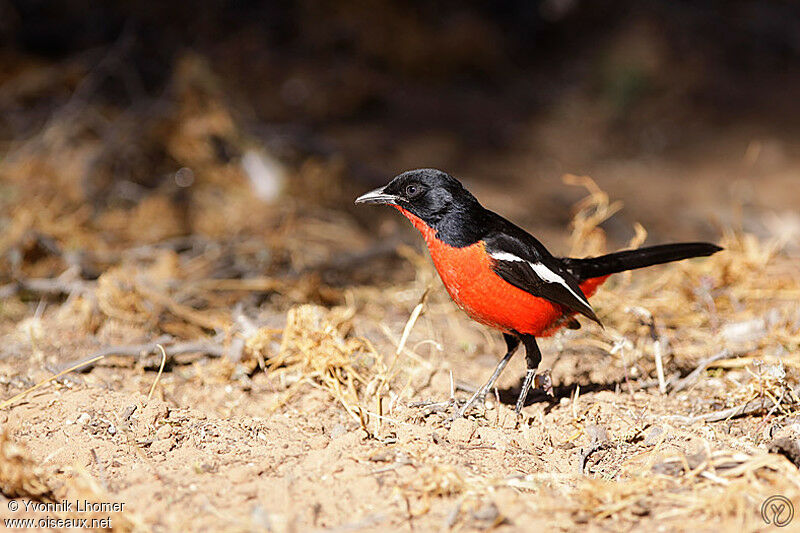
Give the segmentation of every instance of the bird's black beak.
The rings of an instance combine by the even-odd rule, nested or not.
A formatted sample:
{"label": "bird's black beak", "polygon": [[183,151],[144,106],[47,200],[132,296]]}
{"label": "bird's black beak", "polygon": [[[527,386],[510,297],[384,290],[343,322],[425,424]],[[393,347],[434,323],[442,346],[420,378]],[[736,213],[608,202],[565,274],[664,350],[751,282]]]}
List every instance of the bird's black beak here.
{"label": "bird's black beak", "polygon": [[358,197],[355,201],[356,204],[387,204],[396,205],[399,198],[397,196],[385,193],[384,191],[386,187],[381,187]]}

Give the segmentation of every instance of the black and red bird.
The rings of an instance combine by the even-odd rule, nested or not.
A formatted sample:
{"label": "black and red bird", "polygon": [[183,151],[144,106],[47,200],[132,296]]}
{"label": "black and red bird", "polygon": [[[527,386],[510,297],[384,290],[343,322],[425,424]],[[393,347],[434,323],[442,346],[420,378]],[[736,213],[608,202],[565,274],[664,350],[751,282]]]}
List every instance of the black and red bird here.
{"label": "black and red bird", "polygon": [[584,259],[555,257],[533,236],[499,215],[487,209],[456,179],[442,171],[434,169],[418,169],[399,174],[389,184],[358,197],[356,203],[388,204],[398,209],[420,232],[425,240],[436,268],[450,296],[472,319],[502,331],[508,349],[490,378],[456,414],[461,417],[476,400],[483,400],[521,342],[526,348],[527,372],[516,405],[517,413],[521,410],[541,359],[536,337],[549,336],[562,327],[579,327],[574,315],[581,315],[601,324],[587,299],[611,274],[668,262],[713,254],[722,249],[714,244],[699,242],[660,245]]}

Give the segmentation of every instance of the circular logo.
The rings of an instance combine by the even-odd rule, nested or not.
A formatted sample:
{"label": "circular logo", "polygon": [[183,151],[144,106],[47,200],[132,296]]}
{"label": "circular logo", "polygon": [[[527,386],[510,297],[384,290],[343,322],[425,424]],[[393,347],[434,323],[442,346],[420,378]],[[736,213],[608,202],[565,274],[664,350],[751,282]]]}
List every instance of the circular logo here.
{"label": "circular logo", "polygon": [[794,515],[794,508],[792,502],[784,496],[780,495],[775,495],[768,498],[762,503],[761,510],[761,516],[765,523],[774,525],[778,527],[783,527],[791,523]]}

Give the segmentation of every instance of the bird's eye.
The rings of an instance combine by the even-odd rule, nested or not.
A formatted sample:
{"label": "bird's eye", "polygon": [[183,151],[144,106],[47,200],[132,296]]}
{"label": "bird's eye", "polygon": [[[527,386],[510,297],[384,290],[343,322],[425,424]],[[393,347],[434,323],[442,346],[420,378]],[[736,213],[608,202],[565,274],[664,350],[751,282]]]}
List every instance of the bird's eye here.
{"label": "bird's eye", "polygon": [[421,191],[421,187],[418,187],[420,186],[413,184],[409,184],[405,189],[405,193],[408,198],[412,198],[418,195]]}

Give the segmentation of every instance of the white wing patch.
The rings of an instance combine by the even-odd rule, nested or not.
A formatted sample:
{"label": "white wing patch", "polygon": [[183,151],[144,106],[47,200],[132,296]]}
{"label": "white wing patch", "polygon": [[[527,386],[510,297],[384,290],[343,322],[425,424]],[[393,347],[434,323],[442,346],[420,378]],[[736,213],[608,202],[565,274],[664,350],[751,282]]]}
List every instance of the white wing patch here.
{"label": "white wing patch", "polygon": [[590,309],[591,307],[584,295],[577,293],[572,289],[560,275],[550,269],[542,263],[527,261],[513,254],[506,252],[494,252],[489,255],[494,259],[501,261],[516,262],[525,262],[530,266],[536,275],[546,282],[553,283],[558,283],[564,287],[574,296],[580,301],[586,304]]}
{"label": "white wing patch", "polygon": [[489,256],[497,260],[503,261],[516,262],[525,262],[523,259],[510,253],[504,252],[492,252]]}
{"label": "white wing patch", "polygon": [[566,288],[579,300],[583,302],[588,306],[589,306],[588,302],[585,297],[572,289],[561,276],[549,269],[548,267],[541,263],[534,263],[528,262],[528,263],[537,275],[544,280],[549,282],[562,284]]}

